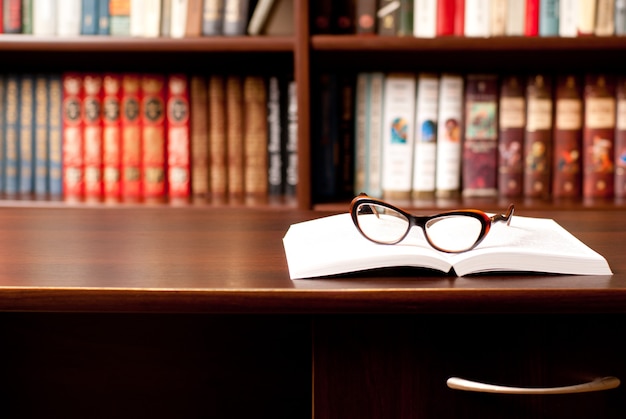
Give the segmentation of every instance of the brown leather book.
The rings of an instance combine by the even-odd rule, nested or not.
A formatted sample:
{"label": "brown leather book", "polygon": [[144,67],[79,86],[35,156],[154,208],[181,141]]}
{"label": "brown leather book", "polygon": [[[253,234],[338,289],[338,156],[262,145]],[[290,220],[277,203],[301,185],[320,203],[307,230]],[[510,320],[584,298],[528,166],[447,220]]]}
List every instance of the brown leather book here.
{"label": "brown leather book", "polygon": [[122,200],[128,202],[136,202],[141,200],[141,143],[140,108],[140,89],[139,74],[123,74],[122,83],[121,120],[122,138]]}
{"label": "brown leather book", "polygon": [[508,197],[517,197],[522,195],[523,181],[523,150],[526,115],[525,79],[521,76],[515,75],[507,75],[501,81],[499,103],[499,121],[498,128],[499,132],[498,157],[498,191],[501,196]]}
{"label": "brown leather book", "polygon": [[266,203],[268,198],[268,156],[267,95],[265,81],[262,76],[246,76],[244,80],[243,92],[244,102],[244,176],[245,202],[250,205]]}
{"label": "brown leather book", "polygon": [[209,156],[208,123],[208,90],[206,78],[203,75],[191,75],[190,84],[191,110],[191,189],[194,200],[205,201],[209,199]]}
{"label": "brown leather book", "polygon": [[208,84],[209,118],[209,175],[211,202],[214,204],[222,204],[227,202],[227,183],[228,179],[227,162],[226,127],[225,77],[216,74],[209,77]]}
{"label": "brown leather book", "polygon": [[226,131],[228,183],[228,198],[230,204],[243,204],[244,200],[244,141],[243,128],[244,124],[243,103],[243,85],[242,78],[237,75],[229,75],[226,80]]}
{"label": "brown leather book", "polygon": [[167,177],[165,172],[166,160],[165,104],[165,76],[157,74],[144,74],[141,78],[141,145],[142,167],[142,189],[144,201],[153,202],[162,202],[166,200],[166,183]]}

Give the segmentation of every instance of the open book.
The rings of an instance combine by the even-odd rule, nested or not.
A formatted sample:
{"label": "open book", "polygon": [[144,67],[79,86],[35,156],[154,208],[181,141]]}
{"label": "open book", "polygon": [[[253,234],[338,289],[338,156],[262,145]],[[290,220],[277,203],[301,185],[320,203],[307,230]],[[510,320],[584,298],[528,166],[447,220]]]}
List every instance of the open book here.
{"label": "open book", "polygon": [[362,236],[355,227],[349,214],[345,213],[321,218],[291,225],[283,239],[284,246],[291,279],[309,278],[388,267],[419,267],[448,272],[453,271],[460,276],[475,273],[497,271],[519,272],[524,271],[564,274],[597,275],[612,275],[611,270],[605,258],[587,246],[553,220],[549,219],[514,216],[509,226],[504,223],[494,223],[485,239],[475,249],[462,253],[450,254],[435,250],[427,243],[420,228],[415,226],[403,241],[394,245],[385,245],[373,243]]}

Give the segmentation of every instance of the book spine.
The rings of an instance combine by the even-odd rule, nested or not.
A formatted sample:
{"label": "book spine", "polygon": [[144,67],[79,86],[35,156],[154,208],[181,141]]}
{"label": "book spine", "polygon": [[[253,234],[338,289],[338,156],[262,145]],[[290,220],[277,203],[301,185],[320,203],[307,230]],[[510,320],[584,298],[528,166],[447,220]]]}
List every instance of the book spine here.
{"label": "book spine", "polygon": [[17,34],[22,33],[22,0],[2,0],[4,1],[3,5],[4,33],[12,33]]}
{"label": "book spine", "polygon": [[490,25],[491,19],[490,4],[490,0],[465,0],[464,35],[467,37],[489,37],[491,30]]}
{"label": "book spine", "polygon": [[34,155],[33,188],[34,196],[38,199],[45,198],[48,193],[48,165],[49,125],[48,121],[49,117],[49,84],[48,77],[43,74],[37,74],[35,78],[35,114],[34,119],[35,123],[34,132]]}
{"label": "book spine", "polygon": [[455,0],[454,28],[454,36],[463,36],[465,32],[465,0]]}
{"label": "book spine", "polygon": [[524,79],[520,76],[510,75],[502,78],[499,102],[499,133],[498,182],[498,190],[500,195],[506,197],[518,197],[522,195],[523,175],[523,154],[524,134],[526,122],[526,108],[525,85]]}
{"label": "book spine", "polygon": [[142,192],[143,200],[147,202],[165,202],[167,195],[166,157],[167,149],[165,131],[165,91],[166,85],[164,76],[156,74],[143,74],[140,81],[141,85],[140,91],[141,99],[140,105],[141,131],[141,142]]}
{"label": "book spine", "polygon": [[539,27],[538,34],[541,36],[558,36],[559,32],[559,0],[539,0]]}
{"label": "book spine", "polygon": [[539,198],[544,199],[550,197],[553,140],[552,136],[553,106],[552,85],[549,77],[545,75],[534,75],[529,77],[526,90],[527,104],[527,121],[524,140],[524,196],[531,198]]}
{"label": "book spine", "polygon": [[343,199],[350,199],[353,197],[354,173],[354,99],[355,79],[354,75],[344,73],[339,75],[338,80],[338,93],[339,109],[338,132],[339,154],[339,162],[337,174],[338,198]]}
{"label": "book spine", "polygon": [[[355,24],[354,19],[355,15],[354,2],[350,1],[343,1],[339,2],[334,2],[331,11],[331,30],[333,34],[351,34],[355,33]],[[399,0],[401,4],[405,0]]]}
{"label": "book spine", "polygon": [[34,95],[35,91],[34,78],[33,74],[22,74],[20,77],[20,97],[19,101],[20,111],[19,146],[19,159],[18,163],[19,167],[18,178],[18,194],[24,197],[29,197],[33,191],[33,154],[35,137],[34,136],[34,113],[35,99]]}
{"label": "book spine", "polygon": [[243,88],[244,112],[244,169],[245,203],[251,205],[267,202],[268,194],[268,168],[267,149],[268,145],[267,126],[267,114],[266,110],[267,96],[265,81],[262,76],[245,76]]}
{"label": "book spine", "polygon": [[103,108],[102,112],[103,124],[102,142],[103,152],[103,197],[106,202],[117,202],[121,201],[122,141],[121,116],[121,107],[122,79],[120,74],[112,73],[105,73],[103,76]]}
{"label": "book spine", "polygon": [[62,114],[63,108],[63,87],[61,74],[54,73],[48,75],[49,93],[49,108],[48,112],[49,116],[48,122],[49,126],[48,163],[48,189],[50,199],[57,200],[62,199],[63,195],[63,118]]}
{"label": "book spine", "polygon": [[63,190],[65,199],[71,201],[82,200],[84,193],[84,168],[83,151],[84,147],[83,130],[82,99],[83,101],[83,86],[82,75],[78,73],[63,73],[63,81],[63,165]]}
{"label": "book spine", "polygon": [[412,193],[414,198],[434,197],[436,182],[435,178],[436,174],[436,157],[439,96],[439,75],[429,73],[419,73],[417,83],[417,97],[415,123],[415,133]]}
{"label": "book spine", "polygon": [[552,194],[554,198],[580,198],[582,191],[582,127],[583,107],[581,81],[575,75],[562,75],[557,77],[556,83],[555,100],[554,143]]}
{"label": "book spine", "polygon": [[377,24],[377,29],[378,35],[385,36],[396,36],[398,32],[400,24],[400,2],[395,0],[379,0],[379,6],[377,14],[378,21]]}
{"label": "book spine", "polygon": [[540,4],[540,0],[526,0],[525,17],[524,36],[535,36],[539,35],[539,26]]}
{"label": "book spine", "polygon": [[596,19],[597,5],[597,0],[579,0],[577,11],[577,36],[587,36],[594,35]]}
{"label": "book spine", "polygon": [[262,29],[265,25],[267,23],[267,19],[274,4],[274,0],[261,0],[257,1],[247,26],[247,35],[259,35]]}
{"label": "book spine", "polygon": [[497,172],[498,158],[497,151],[498,129],[497,125],[498,117],[497,107],[498,103],[498,80],[496,75],[469,74],[466,79],[466,89],[465,108],[462,176],[463,182],[462,188],[464,196],[495,196],[497,192]]}
{"label": "book spine", "polygon": [[283,135],[287,128],[282,122],[286,117],[285,101],[282,97],[287,95],[286,88],[286,84],[280,80],[279,76],[271,76],[267,81],[267,94],[268,144],[267,148],[268,158],[268,199],[272,202],[278,202],[282,199],[284,192],[284,168]]}
{"label": "book spine", "polygon": [[439,112],[437,134],[436,189],[436,196],[445,198],[457,196],[460,190],[461,152],[464,94],[464,80],[462,76],[455,74],[442,74],[440,79]]}
{"label": "book spine", "polygon": [[578,34],[578,7],[579,3],[578,0],[559,0],[559,36],[564,37],[576,37]]}
{"label": "book spine", "polygon": [[285,107],[287,116],[286,120],[285,153],[286,166],[285,171],[285,195],[287,202],[293,202],[296,198],[298,183],[298,115],[297,100],[297,84],[291,77],[287,83],[287,102]]}
{"label": "book spine", "polygon": [[583,198],[587,199],[602,198],[612,198],[614,194],[614,159],[616,104],[615,83],[612,77],[601,74],[590,74],[585,77],[584,106],[583,148]]}
{"label": "book spine", "polygon": [[[170,74],[167,80],[167,128],[168,132],[167,151],[167,177],[169,188],[169,196],[172,201],[186,202],[191,198],[192,180],[199,190],[194,189],[194,194],[203,194],[205,198],[208,193],[207,145],[208,145],[206,118],[207,93],[205,79],[200,76],[191,76],[191,93],[188,78],[185,74]],[[198,153],[193,155],[193,166],[191,152]],[[191,170],[192,166],[194,171],[192,177]],[[190,106],[190,94],[192,102]]]}
{"label": "book spine", "polygon": [[[153,38],[159,37],[161,32],[161,26],[162,0],[144,0],[145,8],[142,12],[144,13],[143,30],[142,36]],[[198,22],[201,17],[201,10],[198,10],[196,15]]]}
{"label": "book spine", "polygon": [[356,34],[361,35],[375,35],[377,32],[377,16],[376,18],[378,0],[362,0],[356,2],[355,11],[355,16]]}
{"label": "book spine", "polygon": [[611,36],[615,34],[615,0],[597,0],[597,10],[594,34],[597,36]]}
{"label": "book spine", "polygon": [[210,76],[208,82],[209,118],[209,171],[211,202],[216,205],[227,203],[228,181],[227,161],[226,112],[225,76],[215,74]]}
{"label": "book spine", "polygon": [[[185,29],[185,37],[198,37],[202,35],[203,0],[188,0],[187,13]],[[158,36],[158,32],[157,34],[153,36]]]}
{"label": "book spine", "polygon": [[21,34],[33,34],[33,0],[22,0],[22,29]]}
{"label": "book spine", "polygon": [[109,13],[109,33],[113,36],[130,36],[130,0],[110,0]]}
{"label": "book spine", "polygon": [[509,0],[507,4],[507,18],[505,35],[510,36],[525,36],[526,12],[526,1],[522,0]]}
{"label": "book spine", "polygon": [[413,34],[415,37],[428,38],[434,38],[437,34],[437,0],[413,0],[414,4],[414,13],[413,18],[414,22],[413,29]]}
{"label": "book spine", "polygon": [[124,74],[122,80],[121,124],[122,136],[122,196],[124,201],[129,202],[136,202],[141,200],[142,193],[141,182],[142,177],[141,162],[141,155],[142,151],[141,144],[140,103],[140,82],[139,75],[135,74]]}
{"label": "book spine", "polygon": [[[4,191],[4,182],[5,172],[4,168],[5,158],[5,150],[6,138],[5,132],[6,100],[5,89],[6,91],[6,84],[5,75],[0,73],[0,196]],[[0,19],[1,22],[1,16]]]}
{"label": "book spine", "polygon": [[99,18],[98,15],[99,9],[98,4],[98,0],[82,0],[81,8],[80,35],[94,35],[98,33]]}
{"label": "book spine", "polygon": [[161,11],[160,32],[160,36],[165,37],[169,37],[171,33],[171,18],[172,4],[172,0],[161,0]]}
{"label": "book spine", "polygon": [[223,30],[223,35],[230,36],[239,36],[245,34],[248,20],[248,16],[249,0],[224,0],[225,4],[224,5]]}
{"label": "book spine", "polygon": [[129,17],[130,19],[130,35],[135,37],[144,36],[144,31],[145,21],[149,12],[147,12],[146,8],[147,4],[147,0],[131,0],[130,5]]}
{"label": "book spine", "polygon": [[327,200],[335,198],[337,190],[336,179],[336,167],[338,150],[337,137],[338,133],[337,124],[338,113],[337,84],[337,77],[333,74],[324,73],[320,74],[317,88],[319,92],[314,108],[320,124],[316,126],[313,134],[312,157],[312,183],[313,193],[315,201]]}
{"label": "book spine", "polygon": [[354,128],[355,136],[354,159],[354,193],[358,194],[367,190],[367,175],[366,154],[369,146],[368,137],[368,106],[367,99],[370,82],[370,73],[361,72],[357,74],[355,90],[355,124]]}
{"label": "book spine", "polygon": [[110,13],[109,8],[110,4],[110,0],[98,0],[98,24],[97,33],[100,35],[110,35]]}
{"label": "book spine", "polygon": [[615,35],[622,35],[626,34],[626,0],[615,0]]}
{"label": "book spine", "polygon": [[384,93],[384,84],[385,75],[381,72],[373,72],[371,76],[368,100],[368,113],[369,117],[368,121],[369,125],[368,130],[368,147],[366,156],[367,174],[367,182],[368,188],[365,193],[373,197],[382,197],[382,173],[383,115]]}
{"label": "book spine", "polygon": [[224,11],[224,0],[205,0],[203,5],[202,30],[202,36],[216,36],[222,34],[222,27]]}
{"label": "book spine", "polygon": [[383,196],[387,199],[407,199],[411,196],[412,184],[412,177],[415,109],[416,103],[416,78],[414,74],[404,73],[389,73],[385,80],[384,115],[383,142]]}
{"label": "book spine", "polygon": [[20,76],[16,74],[11,73],[6,75],[5,102],[5,162],[4,191],[7,196],[16,196],[18,189],[19,139],[19,133],[20,111],[19,103],[20,93]]}
{"label": "book spine", "polygon": [[507,0],[491,0],[491,11],[490,36],[504,36],[506,33],[507,9]]}
{"label": "book spine", "polygon": [[626,76],[620,76],[617,82],[616,91],[616,96],[617,100],[615,142],[615,170],[614,189],[615,197],[619,199],[626,198]]}
{"label": "book spine", "polygon": [[228,196],[229,202],[233,204],[242,204],[244,201],[244,142],[243,129],[244,125],[243,102],[243,85],[241,77],[236,75],[228,75],[226,81],[226,122],[227,143]]}
{"label": "book spine", "polygon": [[81,30],[82,8],[81,0],[57,0],[56,27],[57,35],[62,36],[79,36]]}
{"label": "book spine", "polygon": [[455,34],[455,23],[456,7],[457,0],[438,0],[437,5],[436,18],[437,16],[436,29],[436,36],[450,36]]}
{"label": "book spine", "polygon": [[188,0],[171,0],[170,25],[170,36],[173,38],[183,38],[185,35],[185,29],[187,14]]}
{"label": "book spine", "polygon": [[102,84],[103,82],[101,73],[88,73],[83,75],[83,88],[84,94],[82,102],[83,108],[83,122],[84,160],[84,190],[85,200],[93,202],[98,202],[102,199],[103,193],[103,178],[102,173],[103,169],[102,154],[103,156],[102,133]]}
{"label": "book spine", "polygon": [[[312,34],[331,34],[331,24],[332,4],[333,0],[318,0],[310,3],[310,25]],[[382,2],[387,0],[378,0]]]}
{"label": "book spine", "polygon": [[56,8],[57,10],[56,0],[33,0],[33,34],[40,36],[52,36],[56,34]]}

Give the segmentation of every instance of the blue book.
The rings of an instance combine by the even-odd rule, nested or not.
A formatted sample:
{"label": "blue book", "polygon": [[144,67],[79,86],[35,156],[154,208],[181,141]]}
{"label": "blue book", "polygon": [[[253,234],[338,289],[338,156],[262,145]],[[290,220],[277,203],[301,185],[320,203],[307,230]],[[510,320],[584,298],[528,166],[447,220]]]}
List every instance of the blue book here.
{"label": "blue book", "polygon": [[110,0],[98,0],[98,9],[97,13],[98,17],[98,26],[97,33],[100,35],[110,35],[110,21],[109,6]]}
{"label": "blue book", "polygon": [[60,74],[50,74],[48,77],[48,116],[48,157],[47,156],[48,165],[47,171],[48,175],[47,179],[48,183],[47,188],[50,199],[62,199],[63,194],[62,173],[62,83]]}
{"label": "blue book", "polygon": [[33,192],[33,161],[34,139],[34,105],[35,101],[34,92],[34,76],[30,74],[22,74],[20,80],[19,109],[20,107],[19,128],[19,138],[18,165],[19,169],[18,176],[18,193],[23,196],[27,196]]}
{"label": "blue book", "polygon": [[559,36],[559,0],[541,0],[539,8],[539,36]]}
{"label": "blue book", "polygon": [[34,138],[34,147],[33,154],[34,158],[33,191],[36,198],[40,199],[45,197],[47,193],[47,174],[48,144],[48,113],[49,109],[48,100],[48,79],[47,75],[41,74],[36,74],[34,83],[35,93]]}
{"label": "blue book", "polygon": [[5,140],[4,148],[5,164],[4,191],[8,196],[17,195],[18,185],[19,133],[20,111],[19,102],[20,80],[18,74],[8,74],[6,77],[5,90]]}
{"label": "blue book", "polygon": [[99,9],[98,0],[82,0],[81,5],[81,18],[80,35],[93,35],[98,34],[98,30],[99,22],[98,15]]}

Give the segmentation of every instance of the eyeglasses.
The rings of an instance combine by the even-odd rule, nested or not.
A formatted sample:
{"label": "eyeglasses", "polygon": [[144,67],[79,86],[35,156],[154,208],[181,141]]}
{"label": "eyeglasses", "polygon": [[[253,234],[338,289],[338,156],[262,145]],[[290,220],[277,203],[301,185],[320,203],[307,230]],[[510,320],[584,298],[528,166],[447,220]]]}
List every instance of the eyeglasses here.
{"label": "eyeglasses", "polygon": [[428,216],[416,216],[383,201],[361,194],[353,199],[350,205],[350,213],[355,226],[362,235],[369,240],[381,244],[396,244],[402,241],[408,234],[412,227],[419,226],[423,231],[426,239],[433,248],[447,253],[458,253],[473,249],[486,237],[493,223],[501,221],[510,224],[514,211],[514,204],[509,205],[506,214],[498,214],[491,216],[480,210],[470,209],[447,211],[439,214]]}

